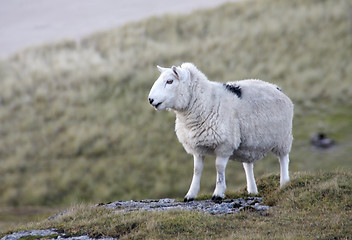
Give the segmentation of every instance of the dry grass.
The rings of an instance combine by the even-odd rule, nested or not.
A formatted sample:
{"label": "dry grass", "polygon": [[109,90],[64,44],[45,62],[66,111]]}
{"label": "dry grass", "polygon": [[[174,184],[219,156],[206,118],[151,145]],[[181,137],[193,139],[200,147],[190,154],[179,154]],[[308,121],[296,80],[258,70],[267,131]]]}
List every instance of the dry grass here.
{"label": "dry grass", "polygon": [[47,218],[57,212],[65,210],[64,208],[50,207],[41,206],[39,207],[6,207],[0,208],[0,233],[8,230],[13,229],[21,225],[31,222],[36,222],[41,221],[46,218]]}
{"label": "dry grass", "polygon": [[[155,17],[110,31],[96,34],[79,42],[70,41],[26,50],[0,62],[0,183],[0,206],[52,205],[65,205],[82,201],[105,201],[168,197],[184,197],[192,177],[192,158],[185,153],[173,132],[174,113],[156,113],[148,104],[147,97],[150,87],[158,75],[155,65],[169,66],[191,60],[213,80],[222,82],[247,78],[258,78],[278,84],[294,101],[296,114],[294,125],[295,140],[291,156],[291,171],[340,168],[351,169],[352,115],[352,87],[352,51],[352,4],[347,0],[285,1],[263,0],[227,4],[215,9],[197,12],[184,16],[171,16]],[[325,131],[338,141],[338,146],[330,151],[313,151],[309,145],[310,134],[321,130]],[[243,186],[245,178],[240,163],[230,163],[227,170],[228,187],[232,191]],[[210,193],[214,190],[215,174],[213,161],[207,161],[203,176],[201,192]],[[278,161],[271,156],[256,165],[256,176],[278,171]]]}
{"label": "dry grass", "polygon": [[[68,235],[75,235],[88,234],[92,237],[112,237],[120,239],[348,239],[352,234],[351,222],[352,218],[352,177],[350,173],[340,171],[334,172],[320,172],[314,173],[296,173],[293,177],[291,183],[281,190],[277,189],[277,183],[278,175],[269,175],[258,180],[259,191],[266,202],[271,202],[274,207],[264,213],[245,211],[237,214],[223,215],[218,216],[192,211],[147,212],[143,211],[119,213],[100,207],[95,207],[88,205],[77,205],[73,207],[64,214],[54,219],[28,225],[22,229],[54,228],[65,231]],[[243,192],[234,192],[233,195],[241,196]]]}

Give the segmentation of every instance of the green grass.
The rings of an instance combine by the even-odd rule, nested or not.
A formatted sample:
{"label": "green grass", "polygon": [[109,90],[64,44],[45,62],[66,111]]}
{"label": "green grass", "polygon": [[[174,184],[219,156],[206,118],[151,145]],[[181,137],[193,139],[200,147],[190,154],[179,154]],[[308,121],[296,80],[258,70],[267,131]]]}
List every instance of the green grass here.
{"label": "green grass", "polygon": [[[352,220],[352,173],[341,171],[328,172],[320,171],[312,174],[303,172],[294,174],[290,183],[284,189],[278,189],[279,181],[279,176],[274,174],[266,176],[258,180],[258,189],[266,204],[273,206],[269,211],[261,213],[246,210],[236,214],[224,215],[213,215],[192,211],[182,211],[150,212],[142,211],[119,213],[104,208],[83,204],[74,206],[66,213],[54,219],[30,224],[19,229],[40,229],[55,228],[72,236],[84,234],[88,234],[92,237],[114,237],[120,239],[259,239],[348,239],[352,234],[351,224]],[[233,196],[247,196],[242,191],[227,194]]]}
{"label": "green grass", "polygon": [[39,206],[41,207],[4,207],[0,208],[0,232],[4,232],[10,229],[13,229],[19,226],[29,222],[35,222],[40,221],[51,216],[55,213],[59,211],[63,211],[65,208]]}
{"label": "green grass", "polygon": [[[224,82],[249,78],[258,78],[278,84],[295,104],[294,134],[295,138],[291,154],[290,172],[339,169],[351,171],[352,115],[352,51],[352,41],[351,2],[347,0],[285,1],[261,0],[226,4],[217,8],[193,13],[189,15],[154,17],[105,32],[97,33],[79,42],[71,41],[28,49],[0,62],[0,207],[23,206],[65,206],[80,202],[95,202],[150,198],[173,197],[182,198],[187,191],[192,178],[193,166],[192,157],[186,154],[173,132],[175,115],[171,112],[155,112],[148,104],[147,95],[158,74],[156,65],[166,66],[179,65],[185,61],[194,62],[211,80]],[[338,142],[338,146],[328,151],[314,151],[309,144],[310,135],[318,131],[325,131]],[[233,192],[244,185],[245,177],[240,163],[232,162],[227,167],[227,184],[229,191]],[[211,194],[215,186],[215,169],[213,160],[210,156],[206,162],[201,184],[201,194]],[[272,155],[255,165],[255,173],[258,177],[280,170],[277,161]]]}

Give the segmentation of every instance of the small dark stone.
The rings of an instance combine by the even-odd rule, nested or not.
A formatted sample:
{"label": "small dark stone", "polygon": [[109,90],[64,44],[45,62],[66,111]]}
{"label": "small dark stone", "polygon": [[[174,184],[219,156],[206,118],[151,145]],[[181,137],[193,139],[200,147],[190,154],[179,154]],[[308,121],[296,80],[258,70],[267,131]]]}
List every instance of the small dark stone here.
{"label": "small dark stone", "polygon": [[254,206],[248,205],[247,206],[243,206],[245,207],[238,209],[241,211],[248,211],[253,212],[257,211],[256,208],[252,207]]}
{"label": "small dark stone", "polygon": [[237,202],[233,204],[233,208],[238,208],[242,207],[242,204],[238,202]]}

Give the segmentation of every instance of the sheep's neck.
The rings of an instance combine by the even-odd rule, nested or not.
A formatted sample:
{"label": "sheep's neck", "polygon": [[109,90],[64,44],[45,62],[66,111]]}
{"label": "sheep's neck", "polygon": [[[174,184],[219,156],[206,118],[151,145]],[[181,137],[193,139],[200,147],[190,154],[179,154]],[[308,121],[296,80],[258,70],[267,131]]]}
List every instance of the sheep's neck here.
{"label": "sheep's neck", "polygon": [[181,111],[175,111],[176,117],[184,123],[189,129],[193,129],[198,127],[209,121],[214,120],[217,110],[217,106],[214,101],[209,101],[207,96],[211,96],[210,91],[211,93],[211,88],[206,89],[202,88],[198,93],[193,92],[193,96],[197,96],[198,97],[193,97],[190,103],[188,108]]}

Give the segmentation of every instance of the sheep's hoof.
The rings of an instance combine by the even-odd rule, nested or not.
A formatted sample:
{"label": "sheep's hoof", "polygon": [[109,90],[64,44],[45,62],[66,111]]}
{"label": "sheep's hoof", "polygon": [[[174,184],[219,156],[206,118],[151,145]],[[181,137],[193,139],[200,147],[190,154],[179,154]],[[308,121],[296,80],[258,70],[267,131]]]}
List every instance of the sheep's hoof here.
{"label": "sheep's hoof", "polygon": [[223,200],[223,198],[219,196],[213,195],[215,196],[212,196],[211,200],[216,203],[221,203]]}
{"label": "sheep's hoof", "polygon": [[189,198],[185,197],[184,200],[184,202],[190,202],[194,200],[194,198]]}

